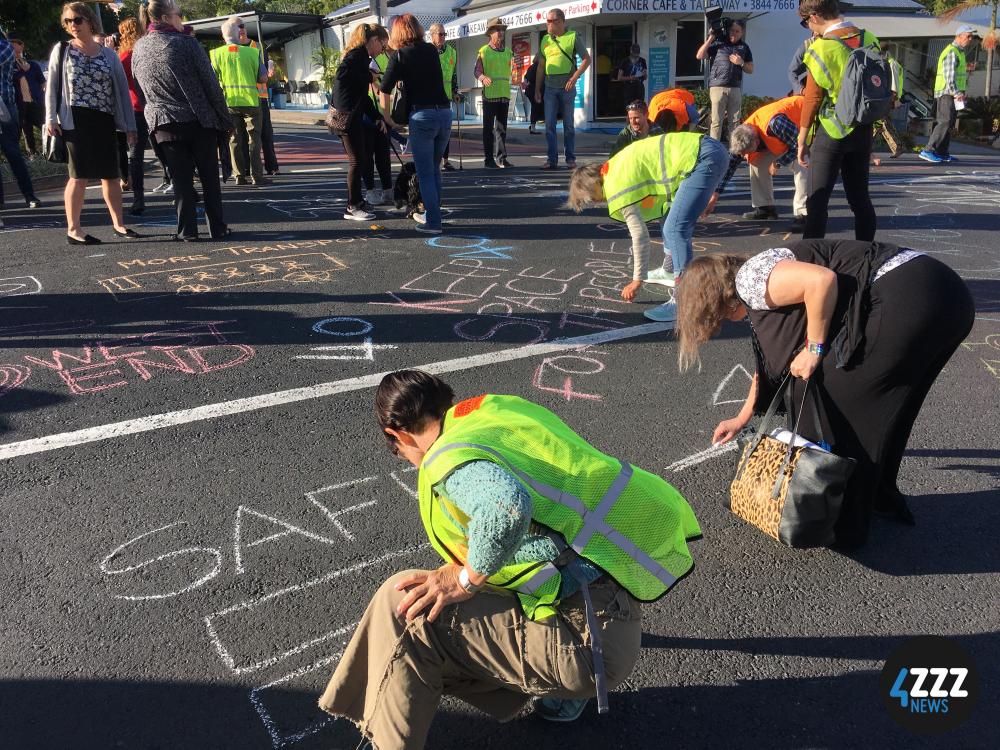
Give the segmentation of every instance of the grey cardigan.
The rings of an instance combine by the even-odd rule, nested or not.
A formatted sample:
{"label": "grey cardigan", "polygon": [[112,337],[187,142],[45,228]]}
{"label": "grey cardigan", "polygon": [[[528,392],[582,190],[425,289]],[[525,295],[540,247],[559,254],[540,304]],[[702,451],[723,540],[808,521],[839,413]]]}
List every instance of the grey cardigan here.
{"label": "grey cardigan", "polygon": [[150,132],[167,124],[197,122],[204,128],[225,131],[232,130],[232,123],[221,87],[204,49],[194,36],[179,32],[160,32],[152,31],[139,39],[133,48],[132,65],[133,75],[146,100],[144,113]]}
{"label": "grey cardigan", "polygon": [[[113,49],[102,47],[101,54],[108,60],[113,84],[113,99],[115,103],[114,119],[116,130],[127,133],[136,131],[135,117],[132,107],[127,80],[119,57]],[[70,101],[67,72],[64,66],[61,70],[61,84],[62,98],[57,112],[57,86],[50,83],[46,90],[46,123],[60,126],[63,130],[72,130],[74,126]],[[51,51],[48,70],[55,71],[60,65],[60,44],[56,44]]]}

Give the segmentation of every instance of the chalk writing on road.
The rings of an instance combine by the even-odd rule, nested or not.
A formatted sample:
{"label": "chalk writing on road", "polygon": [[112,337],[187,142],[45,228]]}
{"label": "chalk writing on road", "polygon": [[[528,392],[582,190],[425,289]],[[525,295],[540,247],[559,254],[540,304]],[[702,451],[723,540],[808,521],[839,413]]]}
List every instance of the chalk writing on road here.
{"label": "chalk writing on road", "polygon": [[42,293],[42,285],[36,277],[31,276],[0,278],[0,297],[9,297],[30,295]]}
{"label": "chalk writing on road", "polygon": [[[979,359],[982,366],[995,378],[1000,379],[1000,333],[988,334],[980,341],[968,340],[962,343],[962,347],[974,353]],[[996,328],[1000,327],[1000,319],[992,325]]]}
{"label": "chalk writing on road", "polygon": [[[247,363],[255,354],[254,349],[247,345],[230,342],[220,328],[235,321],[208,321],[174,325],[142,334],[92,341],[80,347],[53,349],[44,356],[26,355],[22,358],[28,365],[54,372],[73,395],[92,394],[152,379],[159,373],[168,372],[196,376],[214,373]],[[23,384],[32,374],[31,367],[18,364],[0,365],[0,396]],[[34,328],[36,334],[46,334],[46,329]]]}
{"label": "chalk writing on road", "polygon": [[[247,693],[276,749],[298,741],[330,725],[334,720],[316,711],[304,720],[299,707],[289,719],[289,701],[269,699],[271,688],[326,676],[341,656],[343,646],[356,625],[360,612],[348,607],[332,610],[329,603],[355,601],[359,577],[364,574],[386,577],[396,569],[424,563],[429,544],[419,543],[399,548],[269,592],[226,604],[214,603],[210,612],[202,617],[208,641],[230,676],[253,675],[257,684]],[[389,492],[403,491],[408,499],[415,496],[412,467],[382,475],[365,476],[312,490],[304,495],[305,504],[294,519],[263,511],[246,502],[238,506],[232,522],[231,554],[226,543],[193,539],[199,527],[180,520],[136,535],[107,554],[97,565],[106,577],[110,596],[125,601],[172,600],[200,588],[223,573],[230,558],[234,580],[250,566],[262,564],[259,550],[282,539],[282,560],[292,548],[291,539],[297,540],[305,554],[314,555],[316,543],[325,549],[378,542],[369,538],[359,539],[350,518],[393,500]],[[318,635],[307,626],[316,620],[302,615],[313,609],[328,629]],[[277,621],[288,626],[276,631],[271,624]],[[321,529],[317,518],[330,525]],[[294,623],[303,623],[301,630],[290,626]]]}
{"label": "chalk writing on road", "polygon": [[[280,283],[298,284],[328,282],[336,272],[348,268],[341,260],[325,252],[270,256],[264,260],[242,260],[134,273],[101,280],[100,284],[117,299],[136,301],[171,295],[196,294],[229,289]],[[153,292],[140,297],[131,297],[135,292]],[[165,286],[169,291],[161,291]]]}
{"label": "chalk writing on road", "polygon": [[375,362],[375,351],[397,349],[397,345],[385,344],[375,344],[373,337],[365,335],[373,330],[374,325],[366,320],[354,317],[335,317],[322,320],[312,326],[312,331],[326,335],[342,337],[364,336],[359,343],[347,343],[312,347],[310,351],[322,354],[296,355],[295,359],[320,360],[361,360]]}

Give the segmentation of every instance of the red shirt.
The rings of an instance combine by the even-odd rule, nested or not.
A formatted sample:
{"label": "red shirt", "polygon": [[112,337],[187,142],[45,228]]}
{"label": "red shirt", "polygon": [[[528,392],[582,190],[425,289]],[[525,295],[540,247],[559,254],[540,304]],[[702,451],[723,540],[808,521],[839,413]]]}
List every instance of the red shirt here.
{"label": "red shirt", "polygon": [[132,106],[134,112],[142,112],[144,109],[144,104],[138,92],[132,70],[132,50],[120,54],[120,58],[122,63],[127,80]]}

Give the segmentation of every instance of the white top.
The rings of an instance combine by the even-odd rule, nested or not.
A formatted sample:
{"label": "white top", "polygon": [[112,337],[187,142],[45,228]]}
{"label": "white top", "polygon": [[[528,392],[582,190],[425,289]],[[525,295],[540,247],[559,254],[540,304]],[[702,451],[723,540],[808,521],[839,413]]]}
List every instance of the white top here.
{"label": "white top", "polygon": [[[789,248],[772,248],[756,255],[747,260],[737,273],[735,281],[738,293],[749,309],[764,310],[775,309],[766,303],[766,285],[773,268],[782,260],[796,260],[794,253]],[[883,263],[876,272],[873,283],[890,271],[910,260],[924,254],[913,250],[903,249]]]}

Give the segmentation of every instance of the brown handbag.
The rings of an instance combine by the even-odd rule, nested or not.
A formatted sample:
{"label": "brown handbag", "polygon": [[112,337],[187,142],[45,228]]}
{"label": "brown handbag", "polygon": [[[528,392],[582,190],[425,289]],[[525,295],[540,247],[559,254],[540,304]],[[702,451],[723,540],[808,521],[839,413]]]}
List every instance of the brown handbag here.
{"label": "brown handbag", "polygon": [[354,111],[337,110],[331,103],[325,118],[325,123],[331,134],[337,135],[347,130]]}
{"label": "brown handbag", "polygon": [[[828,545],[834,541],[834,527],[840,512],[846,486],[856,464],[855,459],[839,456],[820,448],[795,445],[799,422],[812,384],[808,381],[789,441],[778,440],[769,434],[776,410],[791,382],[789,374],[776,394],[756,432],[739,438],[744,447],[734,480],[731,485],[728,506],[733,513],[778,541],[790,547],[807,547]],[[817,429],[821,429],[814,394],[813,405]]]}

